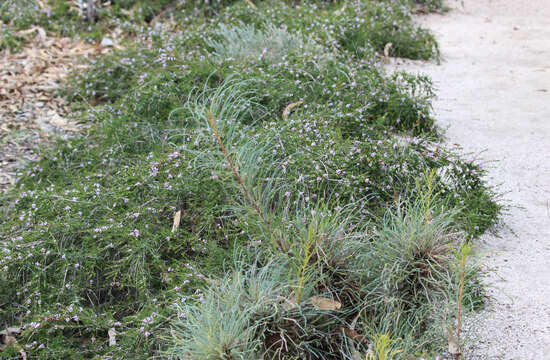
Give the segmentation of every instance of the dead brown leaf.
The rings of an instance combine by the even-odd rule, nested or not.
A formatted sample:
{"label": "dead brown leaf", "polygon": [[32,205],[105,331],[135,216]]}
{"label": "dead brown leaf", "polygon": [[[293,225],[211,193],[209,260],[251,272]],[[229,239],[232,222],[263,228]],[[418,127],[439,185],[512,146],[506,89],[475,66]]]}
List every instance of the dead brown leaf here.
{"label": "dead brown leaf", "polygon": [[114,328],[110,328],[108,331],[109,342],[109,346],[116,346],[116,331]]}
{"label": "dead brown leaf", "polygon": [[254,3],[250,0],[245,0],[250,7],[254,10],[258,9],[257,8]]}
{"label": "dead brown leaf", "polygon": [[368,342],[368,339],[364,336],[357,332],[356,330],[348,328],[344,328],[342,327],[341,329],[344,333],[346,336],[355,341],[359,342],[364,343]]}
{"label": "dead brown leaf", "polygon": [[173,221],[172,233],[176,232],[179,227],[181,219],[181,210],[180,210],[175,213],[175,215]]}
{"label": "dead brown leaf", "polygon": [[283,120],[288,121],[288,116],[289,116],[292,109],[297,106],[303,104],[303,102],[305,101],[301,100],[300,101],[292,103],[286,106],[282,114]]}
{"label": "dead brown leaf", "polygon": [[317,308],[321,310],[326,310],[330,311],[335,310],[339,310],[341,307],[341,303],[337,301],[331,299],[320,297],[312,297],[311,299],[310,297],[310,302]]}
{"label": "dead brown leaf", "polygon": [[4,344],[9,346],[10,345],[15,345],[17,342],[16,338],[10,335],[6,335],[8,336],[4,336]]}

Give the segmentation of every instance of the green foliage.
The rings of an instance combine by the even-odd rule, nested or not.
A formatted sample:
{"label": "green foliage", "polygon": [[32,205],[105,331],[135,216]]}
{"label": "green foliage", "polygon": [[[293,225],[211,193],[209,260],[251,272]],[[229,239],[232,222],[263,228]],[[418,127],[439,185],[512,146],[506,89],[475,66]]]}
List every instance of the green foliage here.
{"label": "green foliage", "polygon": [[5,0],[0,5],[0,21],[6,24],[11,23],[17,28],[27,27],[36,21],[38,14],[42,13],[40,6],[33,0]]}
{"label": "green foliage", "polygon": [[0,22],[6,24],[13,31],[27,29],[33,26],[39,26],[45,29],[49,36],[78,37],[90,41],[99,42],[105,36],[110,36],[114,30],[121,30],[125,36],[134,37],[137,33],[145,31],[144,27],[157,15],[168,7],[174,5],[175,1],[170,0],[150,1],[95,1],[95,19],[91,23],[87,18],[87,1],[61,0],[40,1],[30,0],[5,0],[0,5]]}
{"label": "green foliage", "polygon": [[173,323],[174,329],[171,333],[173,345],[169,352],[172,358],[185,359],[223,359],[227,358],[250,359],[257,359],[257,352],[261,343],[254,337],[261,323],[256,317],[278,303],[278,299],[285,290],[281,287],[281,275],[282,267],[277,264],[269,264],[259,268],[254,265],[247,269],[243,263],[243,268],[237,270],[203,293],[199,295],[202,300],[185,299],[176,304],[177,318]]}
{"label": "green foliage", "polygon": [[373,353],[367,354],[366,360],[392,360],[402,351],[393,349],[392,348],[398,341],[390,338],[389,334],[378,334],[374,340],[373,349]]}
{"label": "green foliage", "polygon": [[240,62],[252,59],[256,60],[260,60],[264,59],[270,62],[279,61],[283,58],[298,52],[308,56],[317,56],[322,57],[325,51],[322,47],[318,45],[311,39],[306,39],[301,35],[292,34],[288,32],[283,28],[279,28],[271,24],[267,24],[264,31],[255,30],[254,25],[247,25],[241,22],[237,26],[229,27],[224,24],[219,25],[219,28],[215,31],[215,35],[220,38],[220,41],[213,40],[207,41],[207,44],[214,49],[214,54],[221,60],[230,58]]}
{"label": "green foliage", "polygon": [[437,44],[432,34],[414,23],[410,13],[411,5],[404,1],[380,2],[370,1],[348,2],[307,2],[298,4],[292,3],[287,4],[273,1],[263,1],[258,4],[258,11],[252,11],[243,5],[228,8],[226,13],[221,14],[229,21],[235,18],[239,19],[246,23],[254,23],[260,26],[264,23],[272,23],[278,26],[285,25],[288,29],[301,31],[305,34],[315,34],[315,41],[329,48],[347,51],[359,58],[371,58],[376,51],[381,56],[387,44],[392,43],[389,54],[394,56],[417,59],[425,59],[436,58],[440,55]]}
{"label": "green foliage", "polygon": [[[254,12],[243,2],[186,3],[118,1],[100,19],[137,19],[127,28],[138,40],[121,50],[91,61],[89,70],[74,76],[65,92],[90,127],[78,137],[61,141],[25,170],[17,187],[0,199],[0,249],[0,325],[23,324],[24,332],[18,340],[30,355],[39,358],[104,357],[145,359],[160,354],[177,358],[228,358],[341,359],[357,351],[366,356],[366,341],[381,333],[404,340],[398,347],[414,353],[423,342],[435,342],[431,325],[439,307],[457,287],[454,251],[466,235],[477,236],[496,221],[500,208],[491,189],[482,180],[484,169],[441,146],[431,113],[432,86],[428,78],[403,73],[386,74],[376,56],[391,41],[392,55],[425,58],[436,55],[434,38],[412,24],[407,3],[381,2],[288,4],[262,1]],[[476,266],[466,268],[463,302],[470,307],[480,306],[483,293]],[[166,10],[178,23],[173,32],[136,28]],[[49,28],[69,32],[73,17],[63,1],[54,1],[57,14]],[[318,297],[338,303],[342,308],[329,310],[313,305]],[[243,254],[227,274],[228,262],[236,252]],[[115,329],[117,346],[107,346],[110,329]],[[174,226],[174,216],[180,211],[181,221]]]}
{"label": "green foliage", "polygon": [[0,29],[0,51],[7,49],[13,53],[18,52],[21,48],[24,42],[24,38],[21,37],[11,31],[11,30],[2,28],[4,29]]}
{"label": "green foliage", "polygon": [[171,332],[173,345],[168,352],[172,358],[183,359],[255,359],[281,357],[287,359],[300,357],[306,359],[316,358],[325,359],[335,359],[341,356],[349,355],[349,349],[338,349],[337,344],[343,339],[337,335],[338,327],[344,324],[338,313],[316,307],[304,297],[302,304],[297,304],[290,296],[292,292],[288,285],[285,262],[269,262],[260,267],[255,264],[236,263],[237,267],[218,284],[212,286],[201,296],[202,300],[186,299],[177,305],[177,319],[172,322],[174,328]]}
{"label": "green foliage", "polygon": [[[433,35],[428,31],[414,24],[410,15],[409,8],[398,2],[387,3],[365,2],[360,2],[358,6],[352,10],[346,9],[344,15],[347,21],[352,21],[356,23],[349,26],[341,41],[346,49],[361,54],[355,49],[360,49],[367,43],[382,54],[387,44],[393,44],[389,48],[389,56],[428,60],[439,56],[439,50]],[[364,17],[362,21],[357,21],[357,16]]]}
{"label": "green foliage", "polygon": [[376,230],[372,250],[358,256],[359,265],[370,269],[364,274],[369,277],[365,280],[368,285],[364,291],[370,298],[369,303],[364,315],[370,323],[385,324],[381,331],[390,331],[401,338],[420,337],[427,331],[434,319],[435,309],[445,298],[445,293],[448,282],[452,277],[453,250],[460,239],[459,234],[452,228],[453,214],[437,206],[425,208],[418,203],[398,203],[395,211],[388,210],[379,228]]}

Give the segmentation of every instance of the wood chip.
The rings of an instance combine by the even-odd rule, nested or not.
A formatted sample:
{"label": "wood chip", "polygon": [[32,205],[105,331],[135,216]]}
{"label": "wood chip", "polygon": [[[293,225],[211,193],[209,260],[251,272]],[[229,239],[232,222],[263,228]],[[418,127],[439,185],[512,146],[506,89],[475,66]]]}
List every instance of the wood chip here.
{"label": "wood chip", "polygon": [[[48,37],[48,33],[41,27],[36,26],[16,33],[23,38],[27,40],[20,52],[13,54],[7,49],[0,51],[0,118],[3,125],[14,124],[0,128],[0,158],[8,160],[5,165],[0,163],[0,194],[14,183],[16,173],[28,159],[36,159],[36,154],[31,150],[46,141],[55,138],[46,134],[73,132],[80,131],[81,127],[66,120],[70,113],[69,104],[60,97],[57,91],[62,85],[71,70],[86,68],[85,64],[77,64],[81,57],[92,57],[109,50],[99,48],[92,44],[87,44],[83,41],[75,41],[69,38]],[[52,111],[55,115],[52,119]]]}

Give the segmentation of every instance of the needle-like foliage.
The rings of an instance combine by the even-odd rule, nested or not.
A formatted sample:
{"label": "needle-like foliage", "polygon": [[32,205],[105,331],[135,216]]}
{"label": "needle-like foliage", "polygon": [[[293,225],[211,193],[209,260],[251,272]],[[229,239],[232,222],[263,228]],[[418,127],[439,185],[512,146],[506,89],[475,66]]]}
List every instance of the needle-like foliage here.
{"label": "needle-like foliage", "polygon": [[[387,74],[380,62],[382,56],[434,58],[438,50],[432,35],[411,21],[411,1],[306,2],[258,0],[254,10],[244,1],[183,2],[128,0],[97,4],[97,21],[82,32],[66,0],[51,0],[52,12],[36,11],[36,23],[52,34],[75,35],[94,41],[88,32],[108,23],[121,28],[126,37],[125,49],[111,48],[109,54],[89,61],[87,70],[75,74],[66,92],[86,130],[74,138],[61,140],[21,172],[20,183],[0,198],[0,327],[22,327],[15,346],[8,346],[0,354],[17,355],[23,347],[29,358],[49,359],[90,357],[143,359],[166,356],[185,359],[365,359],[372,343],[411,353],[440,349],[441,341],[436,324],[453,320],[457,298],[461,298],[465,309],[479,307],[483,293],[475,267],[465,267],[461,297],[457,296],[456,248],[466,237],[477,236],[495,222],[500,209],[479,165],[445,148],[432,114],[433,86],[428,78],[404,73]],[[1,31],[16,34],[18,27],[35,22],[27,13],[7,24],[17,2],[7,1]],[[235,253],[242,254],[229,266]]]}

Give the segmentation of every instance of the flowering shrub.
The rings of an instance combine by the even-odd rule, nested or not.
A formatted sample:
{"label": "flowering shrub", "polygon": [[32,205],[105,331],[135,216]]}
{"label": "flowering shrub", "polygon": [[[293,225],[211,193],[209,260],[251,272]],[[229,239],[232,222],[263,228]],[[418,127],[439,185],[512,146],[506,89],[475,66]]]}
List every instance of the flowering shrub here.
{"label": "flowering shrub", "polygon": [[432,34],[414,23],[410,15],[411,7],[407,2],[397,1],[369,1],[334,3],[328,2],[304,2],[297,5],[271,1],[264,1],[259,4],[260,12],[253,12],[245,6],[231,8],[226,12],[221,14],[227,23],[239,19],[246,23],[254,23],[260,26],[264,23],[271,23],[278,26],[285,25],[289,29],[298,30],[306,34],[314,34],[313,40],[330,48],[337,48],[348,51],[359,58],[371,58],[375,52],[382,56],[387,43],[393,44],[389,49],[389,55],[394,56],[417,59],[424,59],[437,58],[439,54],[437,44]]}
{"label": "flowering shrub", "polygon": [[[500,209],[492,192],[482,181],[483,169],[474,162],[467,162],[440,144],[430,107],[434,94],[429,79],[404,73],[387,74],[375,56],[387,42],[395,42],[393,55],[425,58],[435,55],[433,38],[411,24],[406,3],[362,2],[351,4],[313,3],[275,6],[266,0],[254,12],[241,3],[217,8],[220,17],[185,21],[187,31],[167,32],[152,28],[140,34],[129,48],[95,60],[90,71],[76,75],[66,92],[78,107],[92,102],[104,104],[82,111],[81,118],[92,126],[78,138],[61,141],[23,172],[18,186],[0,200],[0,320],[4,325],[24,324],[20,343],[38,359],[104,356],[140,359],[164,353],[187,359],[187,352],[200,353],[204,340],[189,344],[190,335],[217,332],[219,341],[204,354],[267,354],[271,356],[332,359],[350,355],[352,341],[362,352],[370,328],[403,336],[412,352],[425,334],[435,307],[453,287],[450,254],[465,233],[475,237],[495,222]],[[246,276],[263,275],[262,284],[238,283],[238,274],[248,271],[248,265],[230,264],[236,253],[259,267]],[[416,255],[412,225],[430,235],[416,263],[409,258]],[[438,199],[436,206],[417,209],[427,190],[419,184],[429,176],[436,176],[428,192]],[[252,304],[230,319],[235,327],[216,316],[203,320],[213,308],[218,312]],[[310,305],[320,298],[334,297],[343,309],[335,313]],[[270,279],[261,264],[284,264],[284,276]],[[418,276],[418,272],[431,264],[442,277]],[[384,262],[405,265],[393,278]],[[473,274],[467,287],[472,294],[480,292]],[[267,319],[265,309],[277,309],[277,316]],[[168,336],[168,324],[178,327],[174,336]],[[359,321],[353,332],[343,326]],[[116,346],[109,346],[110,339],[115,331]],[[241,23],[253,18],[254,27]]]}
{"label": "flowering shrub", "polygon": [[41,9],[38,3],[33,0],[5,0],[0,5],[0,20],[4,23],[11,23],[18,27],[24,27],[29,25],[36,20],[36,15],[41,13]]}

